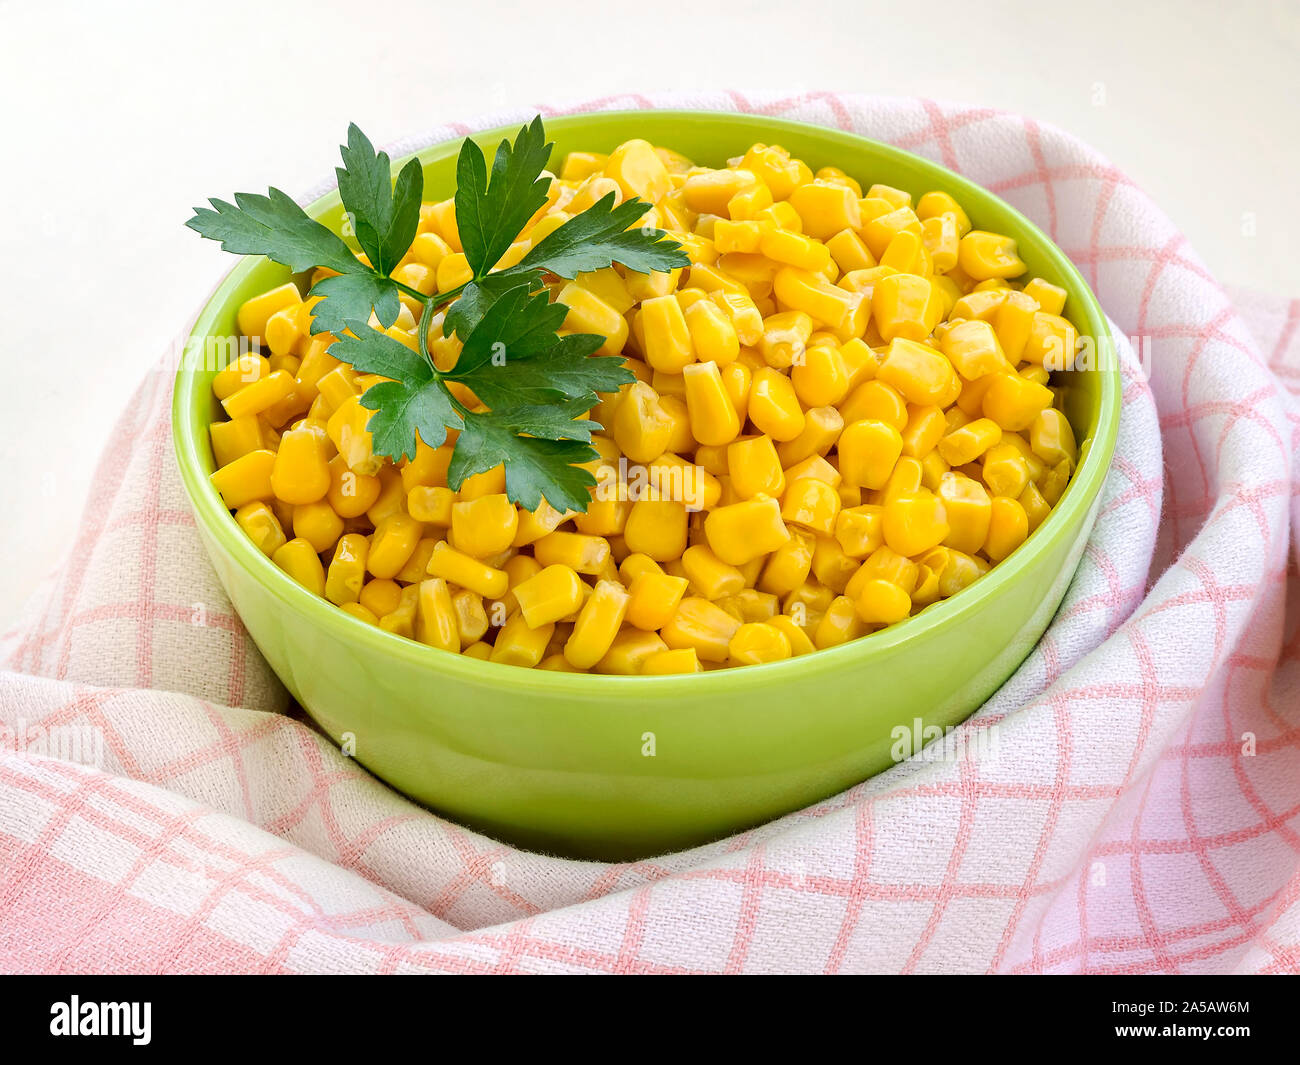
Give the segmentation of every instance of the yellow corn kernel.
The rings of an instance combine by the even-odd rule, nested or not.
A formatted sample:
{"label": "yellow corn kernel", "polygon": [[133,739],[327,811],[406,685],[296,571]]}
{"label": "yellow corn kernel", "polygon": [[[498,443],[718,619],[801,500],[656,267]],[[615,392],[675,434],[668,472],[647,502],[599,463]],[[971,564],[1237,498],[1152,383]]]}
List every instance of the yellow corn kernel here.
{"label": "yellow corn kernel", "polygon": [[763,223],[753,220],[734,221],[720,218],[714,224],[713,240],[717,251],[722,254],[737,252],[744,254],[754,254],[759,252],[761,237],[766,228]]}
{"label": "yellow corn kernel", "polygon": [[317,502],[294,506],[292,523],[295,536],[308,541],[318,553],[329,552],[343,532],[344,526],[343,520],[324,502]]}
{"label": "yellow corn kernel", "polygon": [[950,529],[942,499],[927,491],[921,491],[900,495],[886,502],[883,509],[882,528],[886,545],[897,554],[910,557],[917,556],[942,543],[949,534]]}
{"label": "yellow corn kernel", "polygon": [[918,563],[897,553],[887,546],[881,546],[868,557],[846,587],[845,594],[856,598],[866,581],[877,578],[893,582],[910,595],[916,585],[918,577]]}
{"label": "yellow corn kernel", "polygon": [[[428,575],[443,578],[453,584],[470,589],[486,599],[500,599],[509,588],[509,576],[504,570],[494,568],[453,548],[444,542],[440,542],[435,545],[427,566]],[[376,548],[372,542],[371,556],[372,561]],[[376,541],[380,535],[378,529],[375,535]],[[372,563],[371,572],[375,573]]]}
{"label": "yellow corn kernel", "polygon": [[833,343],[820,343],[806,348],[803,359],[792,365],[791,380],[797,396],[803,405],[811,408],[836,405],[842,401],[849,391],[850,375],[840,347]]}
{"label": "yellow corn kernel", "polygon": [[622,536],[629,550],[644,554],[658,562],[679,557],[686,548],[688,517],[684,503],[671,500],[641,499],[634,503]]}
{"label": "yellow corn kernel", "polygon": [[608,652],[594,667],[594,671],[601,674],[634,675],[640,673],[645,662],[653,655],[669,649],[658,633],[627,629],[615,637]]}
{"label": "yellow corn kernel", "polygon": [[358,533],[350,533],[339,538],[334,550],[334,554],[326,575],[324,596],[337,605],[358,602],[365,581],[366,563],[369,544],[365,536]]}
{"label": "yellow corn kernel", "polygon": [[998,562],[1010,555],[1027,537],[1029,532],[1027,515],[1022,505],[1014,498],[995,495],[991,502],[991,514],[988,534],[982,551],[992,562]]}
{"label": "yellow corn kernel", "polygon": [[[582,672],[571,665],[564,657],[562,653],[554,653],[543,658],[536,668],[547,671],[574,673]],[[491,645],[481,644],[489,650],[485,658],[490,655]],[[469,649],[462,653],[469,654]]]}
{"label": "yellow corn kernel", "polygon": [[246,415],[240,418],[210,424],[210,433],[215,463],[218,468],[226,466],[243,456],[253,451],[263,449],[265,442],[261,424],[255,415]]}
{"label": "yellow corn kernel", "polygon": [[879,266],[888,267],[903,273],[925,276],[932,272],[932,263],[925,248],[923,233],[918,233],[912,230],[905,230],[896,234],[891,240],[880,257]]}
{"label": "yellow corn kernel", "polygon": [[1001,443],[992,448],[985,454],[982,466],[983,480],[993,495],[1006,495],[1014,498],[1019,496],[1031,479],[1029,468],[1025,458],[1013,444]]}
{"label": "yellow corn kernel", "polygon": [[1022,292],[1008,291],[998,305],[991,319],[998,341],[1006,358],[1013,366],[1023,359],[1037,310],[1037,304]]}
{"label": "yellow corn kernel", "polygon": [[864,419],[852,423],[845,427],[838,440],[839,470],[845,484],[876,490],[884,487],[902,453],[903,439],[898,429],[883,421]]}
{"label": "yellow corn kernel", "polygon": [[1017,432],[1030,428],[1041,413],[1052,406],[1054,396],[1049,388],[1026,379],[1016,373],[995,375],[983,394],[982,407],[983,414],[994,421],[1005,431]]}
{"label": "yellow corn kernel", "polygon": [[592,175],[604,171],[609,156],[599,153],[573,151],[566,156],[559,175],[561,181],[573,183],[577,183]]}
{"label": "yellow corn kernel", "polygon": [[960,236],[970,231],[970,222],[964,211],[952,196],[946,193],[938,191],[931,191],[922,196],[916,206],[916,213],[920,219],[925,220],[948,214],[952,214]]}
{"label": "yellow corn kernel", "polygon": [[940,349],[947,356],[958,373],[968,382],[992,373],[1008,372],[1012,369],[1003,352],[993,328],[988,322],[977,319],[957,321],[944,333],[940,342]]}
{"label": "yellow corn kernel", "polygon": [[548,624],[533,628],[529,626],[521,613],[515,613],[509,617],[498,633],[490,657],[490,661],[528,668],[536,667],[545,655],[555,629],[555,624]]}
{"label": "yellow corn kernel", "polygon": [[329,405],[331,413],[339,408],[346,401],[360,394],[356,381],[356,375],[349,365],[341,364],[322,375],[317,382],[318,395]]}
{"label": "yellow corn kernel", "polygon": [[209,479],[220,494],[227,509],[235,510],[247,503],[262,500],[271,500],[275,495],[272,485],[271,476],[276,458],[275,452],[262,448],[245,454],[213,473]]}
{"label": "yellow corn kernel", "polygon": [[577,282],[568,282],[557,294],[556,301],[568,308],[563,327],[570,331],[595,334],[605,337],[605,341],[598,350],[597,354],[616,355],[621,353],[628,336],[628,324],[622,313],[607,303],[596,294]]}
{"label": "yellow corn kernel", "polygon": [[458,550],[479,559],[495,555],[511,547],[518,528],[518,510],[504,493],[481,496],[467,502],[456,502],[452,507],[450,543]]}
{"label": "yellow corn kernel", "polygon": [[903,338],[895,338],[891,343],[877,373],[877,380],[893,387],[910,403],[921,405],[949,405],[943,402],[956,383],[956,376],[949,361],[941,354],[923,344]]}
{"label": "yellow corn kernel", "polygon": [[566,659],[578,669],[590,669],[606,655],[621,627],[628,608],[629,596],[627,590],[615,581],[600,580],[582,608],[574,625],[573,632],[564,646],[563,653]]}
{"label": "yellow corn kernel", "polygon": [[359,602],[379,618],[391,613],[398,608],[403,588],[394,580],[376,578],[364,583],[359,594]]}
{"label": "yellow corn kernel", "polygon": [[271,371],[271,366],[266,358],[254,352],[239,355],[213,377],[212,390],[217,399],[223,401],[243,388],[268,376]]}
{"label": "yellow corn kernel", "polygon": [[683,371],[687,409],[692,434],[696,440],[705,445],[718,446],[730,443],[740,430],[740,419],[736,407],[726,389],[717,363],[710,361],[687,365]]}
{"label": "yellow corn kernel", "polygon": [[990,418],[980,418],[966,423],[945,435],[939,442],[938,447],[939,453],[948,464],[953,467],[965,465],[976,460],[1001,441],[1002,431],[999,425]]}
{"label": "yellow corn kernel", "polygon": [[738,355],[740,346],[735,327],[728,315],[715,303],[706,298],[696,301],[683,312],[690,336],[690,341],[696,356],[701,362],[712,361],[722,368],[733,362]]}
{"label": "yellow corn kernel", "polygon": [[797,656],[810,653],[816,649],[806,632],[794,622],[790,616],[783,614],[776,614],[765,623],[783,632],[790,644],[792,656]]}
{"label": "yellow corn kernel", "polygon": [[749,419],[760,432],[766,434],[776,441],[789,441],[799,436],[805,425],[805,416],[790,378],[773,368],[765,365],[754,374],[750,390],[748,409]]}
{"label": "yellow corn kernel", "polygon": [[823,649],[838,645],[866,634],[866,624],[858,615],[855,601],[845,595],[835,597],[817,624],[811,638],[818,649]]}
{"label": "yellow corn kernel", "polygon": [[935,273],[946,274],[958,263],[960,237],[955,217],[950,213],[922,220],[922,231],[921,238],[923,246],[930,255]]}
{"label": "yellow corn kernel", "polygon": [[272,561],[289,575],[292,579],[317,596],[323,596],[325,592],[325,570],[314,548],[304,539],[294,538],[280,546],[272,555]]}
{"label": "yellow corn kernel", "polygon": [[324,498],[330,487],[331,480],[324,435],[312,428],[301,428],[284,432],[271,473],[271,485],[277,497],[287,503],[298,505],[316,502]]}
{"label": "yellow corn kernel", "polygon": [[406,514],[398,512],[384,517],[377,525],[372,537],[367,566],[372,575],[379,578],[393,578],[405,565],[415,550],[424,529],[420,523]]}
{"label": "yellow corn kernel", "polygon": [[725,210],[731,220],[754,220],[765,210],[773,206],[774,200],[770,191],[760,179],[752,186],[738,192],[729,199]]}
{"label": "yellow corn kernel", "polygon": [[383,481],[378,477],[355,472],[349,469],[341,456],[336,456],[329,462],[330,486],[325,498],[333,510],[343,519],[356,518],[366,513],[377,504],[383,487]]}
{"label": "yellow corn kernel", "polygon": [[[682,272],[679,268],[669,272],[655,272],[644,274],[632,272],[627,275],[625,282],[629,294],[635,301],[643,302],[649,299],[671,294],[676,291]],[[698,272],[697,268],[692,268],[692,278]]]}
{"label": "yellow corn kernel", "polygon": [[861,620],[870,624],[890,625],[905,619],[911,610],[912,602],[908,594],[892,582],[880,579],[872,579],[864,582],[855,601],[857,615]]}
{"label": "yellow corn kernel", "polygon": [[272,371],[265,376],[243,386],[220,402],[230,418],[234,419],[242,416],[259,414],[267,411],[296,393],[296,381],[291,373],[284,369]]}
{"label": "yellow corn kernel", "polygon": [[[715,290],[710,292],[709,298],[728,316],[736,332],[740,345],[753,345],[758,343],[763,334],[762,316],[746,291],[729,291]],[[696,283],[702,272],[698,267],[692,270],[692,283]]]}
{"label": "yellow corn kernel", "polygon": [[582,606],[584,599],[583,583],[576,571],[566,565],[549,565],[513,588],[513,592],[528,625],[534,628],[561,620],[573,614]]}
{"label": "yellow corn kernel", "polygon": [[603,171],[618,183],[624,195],[628,198],[638,197],[650,204],[656,203],[673,189],[667,169],[653,147],[646,140],[632,139],[618,146],[609,156]]}
{"label": "yellow corn kernel", "polygon": [[830,536],[818,536],[814,545],[811,572],[814,580],[837,594],[841,593],[860,565],[860,561],[845,554],[837,540]]}
{"label": "yellow corn kernel", "polygon": [[1033,315],[1027,340],[1022,355],[1025,360],[1048,370],[1065,370],[1073,367],[1078,341],[1078,334],[1071,322],[1058,315],[1045,313],[1040,310]]}
{"label": "yellow corn kernel", "polygon": [[427,566],[434,548],[441,540],[435,537],[421,537],[417,542],[415,548],[405,563],[393,579],[401,583],[417,583],[427,577]]}
{"label": "yellow corn kernel", "polygon": [[641,668],[641,675],[663,675],[696,673],[704,671],[695,649],[689,647],[658,652],[647,656]]}
{"label": "yellow corn kernel", "polygon": [[419,596],[419,585],[413,584],[401,590],[397,605],[390,613],[379,616],[379,627],[384,630],[410,639],[414,639],[416,618]]}
{"label": "yellow corn kernel", "polygon": [[920,220],[911,208],[901,207],[878,215],[865,222],[860,228],[860,232],[871,254],[879,260],[888,247],[890,243],[899,232],[913,232],[919,237],[922,233]]}
{"label": "yellow corn kernel", "polygon": [[374,614],[371,610],[359,603],[350,602],[341,604],[340,609],[351,616],[368,624],[374,626],[378,626],[379,622],[378,616]]}
{"label": "yellow corn kernel", "polygon": [[863,295],[831,284],[824,275],[792,267],[786,267],[778,271],[774,279],[774,293],[779,305],[794,311],[802,312],[821,323],[841,341],[847,341],[862,336],[867,326],[871,304]]}
{"label": "yellow corn kernel", "polygon": [[790,366],[802,358],[806,344],[813,330],[813,322],[807,314],[799,311],[785,311],[770,316],[763,321],[763,334],[759,342],[759,349],[764,361],[768,366],[783,368]]}
{"label": "yellow corn kernel", "polygon": [[684,597],[669,622],[662,627],[660,634],[667,646],[674,649],[693,648],[702,660],[723,663],[728,658],[730,641],[740,627],[740,621],[712,602],[698,597]]}
{"label": "yellow corn kernel", "polygon": [[741,624],[728,644],[728,660],[733,666],[753,665],[782,660],[792,656],[791,640],[781,628],[762,622]]}
{"label": "yellow corn kernel", "polygon": [[1072,471],[1072,464],[1066,459],[1047,470],[1038,484],[1039,490],[1050,506],[1055,506],[1066,488]]}
{"label": "yellow corn kernel", "polygon": [[376,474],[383,463],[382,457],[374,454],[371,434],[366,427],[373,412],[362,405],[360,398],[353,396],[337,407],[327,423],[327,434],[348,467],[355,472],[370,475]]}
{"label": "yellow corn kernel", "polygon": [[681,373],[684,367],[696,360],[690,333],[679,301],[672,295],[663,295],[643,301],[639,313],[640,326],[644,332],[644,352],[647,362],[656,370],[672,374]]}
{"label": "yellow corn kernel", "polygon": [[602,571],[610,558],[610,543],[602,537],[558,531],[548,534],[534,542],[534,557],[541,566],[560,564],[568,566],[581,574],[596,575]]}
{"label": "yellow corn kernel", "polygon": [[[446,529],[451,526],[456,497],[456,493],[448,487],[415,485],[407,494],[407,511],[416,521]],[[490,554],[496,552],[484,552]]]}
{"label": "yellow corn kernel", "polygon": [[481,597],[472,591],[461,589],[451,594],[451,604],[458,634],[458,649],[463,649],[476,643],[485,635],[489,627],[489,620]]}
{"label": "yellow corn kernel", "polygon": [[819,406],[808,409],[805,413],[804,430],[792,440],[783,442],[777,447],[777,454],[782,465],[787,468],[794,466],[810,458],[823,456],[835,446],[844,428],[844,420],[838,409],[832,406]]}
{"label": "yellow corn kernel", "polygon": [[935,493],[942,503],[949,526],[949,532],[943,542],[945,546],[970,554],[980,550],[987,536],[991,515],[990,498],[983,484],[971,478],[952,471],[942,477]]}
{"label": "yellow corn kernel", "polygon": [[789,484],[782,498],[781,516],[786,523],[795,525],[829,537],[833,532],[841,504],[839,495],[835,488],[825,482],[812,478],[802,478]]}
{"label": "yellow corn kernel", "polygon": [[982,281],[995,278],[1013,278],[1023,273],[1027,267],[1018,256],[1015,240],[1011,237],[973,229],[962,236],[959,243],[958,266],[969,277],[977,281]]}
{"label": "yellow corn kernel", "polygon": [[819,240],[826,240],[845,229],[856,230],[861,224],[858,197],[852,189],[842,184],[815,180],[801,185],[791,191],[787,200],[799,215],[804,233]]}
{"label": "yellow corn kernel", "polygon": [[1029,438],[1033,453],[1049,466],[1055,466],[1064,461],[1072,466],[1078,463],[1078,451],[1073,431],[1064,414],[1052,407],[1038,413],[1029,430]]}
{"label": "yellow corn kernel", "polygon": [[941,309],[934,287],[928,278],[909,273],[897,273],[883,277],[876,282],[871,299],[872,316],[882,338],[887,341],[898,337],[919,341],[928,337],[938,323]]}
{"label": "yellow corn kernel", "polygon": [[864,504],[840,510],[836,520],[834,535],[844,554],[849,558],[862,559],[867,557],[883,544],[883,508],[877,505]]}
{"label": "yellow corn kernel", "polygon": [[861,420],[882,421],[894,427],[900,432],[905,429],[909,418],[906,402],[897,389],[881,380],[870,379],[854,388],[839,408],[846,425]]}
{"label": "yellow corn kernel", "polygon": [[744,574],[737,568],[721,561],[706,545],[699,544],[686,548],[682,556],[683,569],[693,588],[710,601],[738,594],[745,586]]}
{"label": "yellow corn kernel", "polygon": [[670,413],[664,409],[655,390],[649,385],[639,381],[624,389],[615,412],[612,429],[613,437],[622,453],[633,462],[647,463],[656,458],[666,450],[674,428],[674,421]]}
{"label": "yellow corn kernel", "polygon": [[268,322],[272,315],[282,310],[300,305],[302,301],[299,291],[293,283],[289,282],[249,299],[242,304],[237,312],[236,319],[239,330],[245,336],[259,340],[263,338]]}
{"label": "yellow corn kernel", "polygon": [[708,545],[719,559],[733,566],[743,566],[752,560],[777,549],[791,537],[781,517],[780,505],[777,499],[759,497],[716,508],[706,514],[704,527]]}
{"label": "yellow corn kernel", "polygon": [[681,190],[687,207],[692,211],[722,216],[727,214],[727,205],[733,196],[758,184],[759,180],[751,171],[740,169],[736,170],[723,169],[704,171],[687,176]]}
{"label": "yellow corn kernel", "polygon": [[805,235],[770,226],[760,234],[759,250],[763,256],[776,263],[784,264],[811,272],[824,271],[832,262],[829,249],[822,243]]}
{"label": "yellow corn kernel", "polygon": [[827,240],[826,245],[834,261],[842,273],[871,268],[878,265],[875,258],[854,229],[844,229]]}
{"label": "yellow corn kernel", "polygon": [[943,410],[937,406],[915,406],[909,409],[909,421],[902,433],[903,447],[903,455],[923,459],[932,452],[944,435],[947,427]]}
{"label": "yellow corn kernel", "polygon": [[[575,515],[573,520],[578,532],[588,535],[607,537],[620,536],[624,530],[631,506],[630,501],[614,498],[606,499],[596,498],[589,503],[586,512]],[[611,470],[611,467],[605,466],[603,470]]]}
{"label": "yellow corn kernel", "polygon": [[806,581],[811,569],[815,541],[811,535],[796,530],[784,543],[776,547],[767,558],[758,585],[760,591],[779,596],[789,595]]}
{"label": "yellow corn kernel", "polygon": [[792,466],[785,469],[787,485],[802,478],[809,477],[823,481],[835,488],[839,488],[843,480],[840,472],[820,455],[814,455]]}
{"label": "yellow corn kernel", "polygon": [[734,441],[726,447],[727,472],[730,477],[733,490],[741,499],[749,499],[759,495],[779,497],[785,489],[785,475],[775,447],[769,436],[760,435]]}
{"label": "yellow corn kernel", "polygon": [[791,158],[788,152],[779,146],[770,146],[755,143],[745,154],[741,163],[742,169],[750,172],[766,184],[777,201],[785,201],[795,188],[812,180],[812,173],[802,161]]}
{"label": "yellow corn kernel", "polygon": [[265,502],[250,502],[242,505],[235,512],[236,521],[259,549],[269,556],[285,543],[287,538],[273,510]]}
{"label": "yellow corn kernel", "polygon": [[1026,284],[1023,291],[1028,296],[1034,299],[1042,312],[1048,315],[1061,315],[1067,296],[1066,290],[1050,283],[1041,278],[1034,278]]}

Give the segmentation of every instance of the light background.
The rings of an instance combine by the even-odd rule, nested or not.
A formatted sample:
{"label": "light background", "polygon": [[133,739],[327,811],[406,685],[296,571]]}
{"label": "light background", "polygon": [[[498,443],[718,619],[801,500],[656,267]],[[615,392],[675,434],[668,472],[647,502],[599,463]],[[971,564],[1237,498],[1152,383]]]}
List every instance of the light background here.
{"label": "light background", "polygon": [[1297,209],[1300,4],[1291,0],[1053,3],[1048,0],[932,0],[921,6],[865,0],[759,0],[722,4],[662,0],[633,6],[562,0],[437,3],[355,0],[178,2],[0,0],[0,113],[4,120],[0,196],[5,218],[0,283],[0,626],[71,545],[99,450],[140,377],[183,326],[232,260],[181,225],[202,198],[275,185],[298,194],[329,175],[346,122],[355,120],[380,144],[439,123],[515,105],[653,89],[834,90],[925,96],[1013,110],[1065,128],[1099,148],[1164,205],[1220,280],[1293,296],[1299,288],[1300,213]]}

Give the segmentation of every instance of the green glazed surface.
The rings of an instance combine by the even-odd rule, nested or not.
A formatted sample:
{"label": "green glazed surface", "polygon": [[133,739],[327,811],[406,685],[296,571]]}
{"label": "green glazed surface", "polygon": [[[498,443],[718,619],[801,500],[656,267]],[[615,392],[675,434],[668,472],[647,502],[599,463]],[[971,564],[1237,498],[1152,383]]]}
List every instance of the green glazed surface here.
{"label": "green glazed surface", "polygon": [[[179,468],[210,560],[252,638],[293,695],[336,741],[351,733],[358,762],[388,783],[443,815],[500,839],[541,851],[604,860],[639,858],[699,844],[822,800],[891,766],[894,727],[956,725],[980,706],[1014,671],[1044,631],[1066,590],[1092,527],[1116,439],[1121,399],[1118,371],[1112,367],[1067,375],[1067,413],[1085,450],[1075,477],[1050,517],[1017,551],[965,591],[892,628],[846,645],[778,663],[685,676],[615,677],[518,669],[440,652],[357,621],[296,585],[245,537],[207,479],[214,468],[207,429],[220,410],[209,389],[215,366],[205,366],[203,338],[236,335],[235,312],[243,300],[290,278],[287,270],[263,258],[240,261],[199,315],[174,388],[174,439]],[[1081,276],[1045,235],[1003,201],[932,162],[849,133],[761,117],[697,112],[647,111],[548,119],[557,164],[569,150],[607,151],[633,136],[676,149],[702,164],[720,165],[756,141],[781,144],[815,168],[836,165],[866,184],[878,181],[919,194],[937,188],[955,195],[976,226],[1014,235],[1031,273],[1068,289],[1067,313],[1083,336],[1108,337],[1104,316]],[[422,150],[427,200],[453,194],[457,141]],[[342,214],[336,192],[313,203],[308,212],[337,229]],[[489,152],[509,130],[491,130],[474,138]]]}

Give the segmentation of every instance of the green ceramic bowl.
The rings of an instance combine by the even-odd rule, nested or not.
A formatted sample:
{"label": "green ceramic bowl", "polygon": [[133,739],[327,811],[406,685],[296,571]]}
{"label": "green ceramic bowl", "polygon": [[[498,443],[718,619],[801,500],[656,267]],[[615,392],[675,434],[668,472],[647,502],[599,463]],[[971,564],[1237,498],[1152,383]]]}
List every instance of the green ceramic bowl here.
{"label": "green ceramic bowl", "polygon": [[[1121,398],[1114,368],[1068,374],[1067,413],[1084,451],[1076,476],[1050,517],[1017,551],[965,591],[887,630],[845,645],[779,663],[686,676],[618,677],[525,670],[440,652],[357,621],[296,585],[245,538],[208,480],[214,467],[207,427],[221,412],[211,395],[203,338],[236,336],[235,313],[242,301],[289,278],[284,267],[252,257],[238,264],[199,315],[174,388],[174,439],[180,470],[213,566],[258,647],[293,695],[337,742],[350,737],[358,762],[388,783],[438,812],[497,838],[545,852],[608,860],[633,859],[699,844],[822,800],[892,765],[893,729],[955,725],[977,709],[1022,662],[1049,623],[1076,568],[1093,523],[1116,438]],[[571,149],[606,151],[632,136],[677,149],[702,164],[720,165],[756,141],[780,143],[815,168],[835,164],[866,183],[880,181],[915,194],[938,188],[955,195],[976,226],[1014,235],[1030,271],[1068,290],[1067,311],[1082,336],[1109,337],[1102,312],[1078,272],[1042,232],[1004,202],[932,162],[849,133],[761,117],[715,113],[651,111],[581,115],[547,120],[558,160]],[[419,152],[429,199],[452,194],[458,142],[447,142]],[[333,192],[310,206],[309,213],[336,228],[343,212]],[[488,150],[514,129],[485,132],[475,138]]]}

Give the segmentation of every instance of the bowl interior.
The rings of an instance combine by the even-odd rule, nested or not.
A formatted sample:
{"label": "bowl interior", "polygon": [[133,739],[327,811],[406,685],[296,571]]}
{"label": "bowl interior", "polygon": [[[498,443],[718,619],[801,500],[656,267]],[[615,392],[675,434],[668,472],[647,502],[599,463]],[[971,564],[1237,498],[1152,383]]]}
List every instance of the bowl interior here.
{"label": "bowl interior", "polygon": [[[1075,476],[1049,517],[1020,548],[970,587],[895,626],[851,643],[787,661],[685,677],[611,677],[527,670],[445,654],[363,624],[303,590],[251,544],[227,512],[207,476],[215,469],[207,429],[224,414],[211,392],[211,379],[231,356],[228,338],[238,335],[234,316],[243,301],[292,277],[287,269],[260,257],[244,259],[231,272],[198,317],[176,381],[174,432],[182,476],[201,524],[281,598],[310,613],[321,625],[390,654],[419,657],[431,668],[491,679],[494,686],[523,691],[544,686],[591,694],[594,686],[656,685],[666,696],[682,685],[727,685],[738,692],[780,670],[785,677],[812,676],[822,662],[888,647],[960,621],[961,615],[1014,579],[1038,546],[1076,531],[1100,489],[1113,452],[1120,407],[1119,372],[1106,360],[1097,369],[1061,374],[1066,390],[1065,411],[1080,444],[1081,458]],[[779,143],[813,167],[836,165],[866,185],[879,181],[919,195],[934,188],[951,193],[966,210],[974,226],[1014,235],[1030,274],[1065,288],[1068,294],[1066,313],[1081,335],[1100,343],[1110,335],[1099,305],[1076,269],[1040,230],[1002,200],[940,166],[899,149],[844,132],[766,117],[704,112],[650,111],[600,113],[547,119],[547,133],[554,142],[553,167],[571,150],[608,151],[631,137],[678,150],[702,165],[721,165],[756,142]],[[445,198],[454,193],[458,139],[417,152],[424,171],[426,200]],[[307,212],[338,231],[344,213],[336,191],[310,205]],[[516,126],[473,135],[489,156],[503,137],[514,137]]]}

